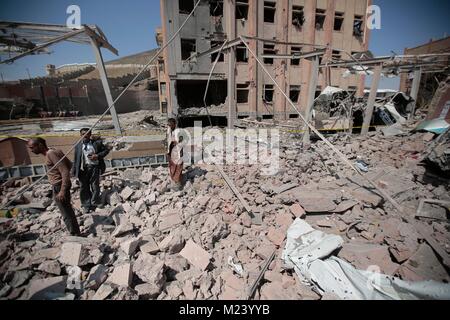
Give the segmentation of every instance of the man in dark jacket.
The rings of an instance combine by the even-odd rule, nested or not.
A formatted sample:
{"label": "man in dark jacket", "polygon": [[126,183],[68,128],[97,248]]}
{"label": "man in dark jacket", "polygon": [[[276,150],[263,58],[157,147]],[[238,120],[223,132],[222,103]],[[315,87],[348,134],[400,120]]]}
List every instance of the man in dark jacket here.
{"label": "man in dark jacket", "polygon": [[93,139],[92,134],[89,129],[85,128],[80,130],[80,135],[85,137],[75,148],[75,154],[72,171],[73,176],[77,177],[80,183],[80,198],[84,213],[89,213],[93,207],[101,206],[100,199],[100,175],[104,173],[106,167],[104,159],[108,154],[109,150],[103,143],[101,139]]}

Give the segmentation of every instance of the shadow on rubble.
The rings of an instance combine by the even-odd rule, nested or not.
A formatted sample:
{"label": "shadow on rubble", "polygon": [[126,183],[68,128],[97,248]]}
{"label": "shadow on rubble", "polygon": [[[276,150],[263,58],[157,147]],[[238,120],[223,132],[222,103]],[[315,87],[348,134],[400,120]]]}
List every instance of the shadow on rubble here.
{"label": "shadow on rubble", "polygon": [[196,167],[194,168],[188,169],[188,170],[185,174],[185,179],[186,183],[188,181],[194,182],[192,181],[197,177],[204,176],[209,171]]}
{"label": "shadow on rubble", "polygon": [[444,171],[435,163],[428,160],[424,160],[423,163],[425,170],[424,174],[422,179],[424,184],[430,184],[434,186],[435,187],[442,185],[446,186],[450,186],[450,171]]}

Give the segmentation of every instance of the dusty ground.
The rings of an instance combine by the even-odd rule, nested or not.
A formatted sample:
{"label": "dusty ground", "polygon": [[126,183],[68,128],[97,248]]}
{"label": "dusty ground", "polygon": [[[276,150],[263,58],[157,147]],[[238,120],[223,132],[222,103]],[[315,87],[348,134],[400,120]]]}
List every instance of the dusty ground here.
{"label": "dusty ground", "polygon": [[[275,249],[276,255],[255,292],[254,299],[320,299],[331,298],[327,293],[321,294],[300,280],[293,270],[285,269],[281,257],[288,228],[296,218],[305,219],[313,228],[342,236],[346,243],[334,254],[363,270],[374,264],[383,272],[410,281],[432,280],[448,283],[450,278],[445,258],[450,252],[448,213],[442,206],[427,205],[423,208],[429,218],[414,218],[420,199],[450,200],[448,180],[438,177],[417,160],[433,137],[425,132],[387,138],[380,133],[372,133],[367,137],[340,135],[331,136],[330,141],[352,161],[363,160],[368,164],[368,175],[405,209],[400,214],[364,180],[342,164],[322,142],[313,143],[309,149],[303,148],[297,134],[286,131],[281,138],[281,170],[272,177],[263,176],[258,165],[235,165],[222,167],[252,208],[263,215],[262,225],[255,225],[241,203],[226,184],[214,166],[196,165],[186,168],[186,183],[182,191],[170,191],[166,168],[129,170],[105,177],[102,182],[106,207],[86,215],[81,215],[77,185],[73,187],[73,201],[85,238],[76,238],[67,236],[58,211],[51,201],[50,186],[43,184],[24,194],[21,203],[28,203],[15,219],[0,219],[0,298],[5,299],[23,299],[40,297],[49,298],[46,288],[52,283],[57,296],[67,299],[244,299],[266,260]],[[81,267],[82,290],[66,290],[66,276],[73,277],[70,264]],[[2,203],[19,191],[17,187],[3,187]],[[243,271],[229,264],[231,258]]]}

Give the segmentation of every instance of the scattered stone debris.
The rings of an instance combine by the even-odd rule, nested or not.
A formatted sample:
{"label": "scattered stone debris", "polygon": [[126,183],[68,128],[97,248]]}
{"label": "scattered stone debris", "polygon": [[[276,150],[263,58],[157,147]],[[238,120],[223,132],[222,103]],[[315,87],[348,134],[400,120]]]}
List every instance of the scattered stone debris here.
{"label": "scattered stone debris", "polygon": [[[81,238],[67,236],[58,208],[52,203],[50,186],[42,184],[26,194],[15,217],[0,219],[0,299],[83,299],[87,300],[128,299],[244,299],[253,284],[257,283],[253,299],[339,299],[336,294],[316,292],[283,263],[282,254],[287,242],[287,231],[295,219],[306,221],[315,229],[341,237],[346,241],[335,255],[356,269],[365,270],[376,265],[382,273],[408,281],[432,280],[447,284],[450,279],[447,265],[450,252],[448,207],[431,202],[420,211],[422,215],[415,217],[421,200],[450,201],[449,180],[419,162],[432,136],[419,132],[387,137],[379,132],[372,132],[365,137],[340,134],[328,136],[329,140],[353,162],[360,160],[367,164],[368,172],[364,173],[404,208],[402,215],[364,180],[339,162],[322,141],[312,143],[309,147],[303,146],[296,133],[282,132],[280,156],[280,170],[274,175],[263,175],[260,166],[239,164],[223,168],[242,198],[238,198],[213,165],[199,164],[186,169],[187,183],[181,191],[170,191],[167,168],[128,169],[103,177],[101,183],[105,207],[84,215],[76,204],[77,218],[85,237]],[[80,268],[81,290],[69,291],[66,284],[73,275],[72,268]],[[1,199],[2,203],[17,193],[21,184],[11,183],[2,187]],[[248,211],[260,214],[261,224],[255,224]],[[74,184],[73,201],[79,204],[79,193]],[[275,251],[275,257],[265,270],[261,269]]]}

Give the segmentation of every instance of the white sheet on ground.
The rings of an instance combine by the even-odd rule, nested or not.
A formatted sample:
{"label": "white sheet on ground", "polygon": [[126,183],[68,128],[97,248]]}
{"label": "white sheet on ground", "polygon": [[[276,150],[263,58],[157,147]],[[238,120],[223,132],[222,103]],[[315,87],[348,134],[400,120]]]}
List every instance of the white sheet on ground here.
{"label": "white sheet on ground", "polygon": [[295,270],[300,279],[306,281],[320,292],[334,293],[342,299],[360,300],[364,299],[377,300],[424,299],[450,299],[450,284],[441,283],[433,281],[417,282],[407,282],[395,277],[386,275],[369,270],[358,270],[344,260],[330,255],[337,249],[341,247],[344,241],[340,236],[325,233],[314,229],[305,221],[297,218],[288,230],[286,246],[282,254],[282,258],[286,266]]}

